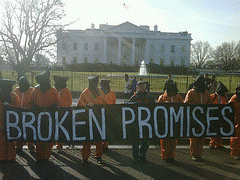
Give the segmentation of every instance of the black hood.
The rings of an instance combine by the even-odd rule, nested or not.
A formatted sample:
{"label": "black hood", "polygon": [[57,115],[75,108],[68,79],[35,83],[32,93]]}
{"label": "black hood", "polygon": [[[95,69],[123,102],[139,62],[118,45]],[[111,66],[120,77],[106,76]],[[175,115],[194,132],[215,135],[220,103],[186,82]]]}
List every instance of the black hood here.
{"label": "black hood", "polygon": [[228,93],[228,90],[224,84],[220,81],[219,80],[217,87],[215,91],[218,95],[223,96],[224,96],[227,91]]}
{"label": "black hood", "polygon": [[67,82],[69,78],[68,77],[60,76],[56,76],[55,74],[54,78],[55,84],[55,88],[59,91],[63,90],[62,89],[67,87],[66,81]]}
{"label": "black hood", "polygon": [[195,90],[201,93],[204,93],[206,89],[206,86],[204,77],[201,75],[197,77],[194,82],[193,87]]}
{"label": "black hood", "polygon": [[27,90],[30,86],[30,85],[26,77],[27,76],[22,76],[19,80],[19,84],[20,92],[24,93],[26,90],[27,92]]}

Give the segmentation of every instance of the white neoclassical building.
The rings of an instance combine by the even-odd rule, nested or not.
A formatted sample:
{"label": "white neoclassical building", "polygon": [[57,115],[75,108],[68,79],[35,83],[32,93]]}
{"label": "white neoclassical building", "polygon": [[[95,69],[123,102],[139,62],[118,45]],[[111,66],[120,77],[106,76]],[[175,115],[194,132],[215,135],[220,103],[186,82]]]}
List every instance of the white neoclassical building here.
{"label": "white neoclassical building", "polygon": [[138,26],[128,22],[117,25],[113,25],[103,24],[99,25],[99,29],[95,28],[93,23],[91,29],[81,30],[60,30],[57,34],[58,41],[57,48],[57,61],[58,65],[62,66],[65,64],[78,63],[82,63],[86,62],[91,63],[111,63],[121,65],[139,65],[144,60],[146,64],[151,63],[167,66],[188,66],[190,62],[190,57],[191,35],[187,32],[171,33],[173,32],[164,32],[158,31],[158,27],[154,25],[154,30],[150,30],[149,26],[142,25]]}

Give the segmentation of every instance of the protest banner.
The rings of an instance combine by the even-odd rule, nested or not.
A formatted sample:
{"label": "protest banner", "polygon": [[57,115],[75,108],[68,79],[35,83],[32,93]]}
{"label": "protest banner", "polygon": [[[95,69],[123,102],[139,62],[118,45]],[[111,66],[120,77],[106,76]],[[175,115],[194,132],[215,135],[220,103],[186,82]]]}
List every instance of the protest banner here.
{"label": "protest banner", "polygon": [[92,141],[121,141],[123,140],[128,141],[145,138],[150,139],[179,138],[200,137],[214,137],[219,136],[228,137],[234,135],[234,113],[231,104],[185,104],[177,103],[173,104],[169,103],[161,104],[124,104],[102,105],[95,105],[92,107],[77,107],[48,109],[24,109],[9,107],[5,107],[5,125],[6,139],[9,141],[19,141],[34,142],[38,141],[49,142],[69,142]]}

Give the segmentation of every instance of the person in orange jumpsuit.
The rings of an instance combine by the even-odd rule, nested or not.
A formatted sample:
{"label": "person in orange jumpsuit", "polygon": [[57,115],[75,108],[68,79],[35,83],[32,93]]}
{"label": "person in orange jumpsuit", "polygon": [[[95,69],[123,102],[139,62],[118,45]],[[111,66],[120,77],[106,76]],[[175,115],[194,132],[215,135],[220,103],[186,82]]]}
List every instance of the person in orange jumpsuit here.
{"label": "person in orange jumpsuit", "polygon": [[[184,102],[188,104],[211,104],[211,99],[210,95],[206,89],[206,87],[205,80],[203,76],[198,76],[195,80],[193,86],[193,88],[188,91],[186,95],[185,100]],[[205,142],[205,138],[203,137],[197,138],[193,137],[195,138],[190,138],[190,153],[194,161],[201,161],[202,159],[201,155],[202,157],[203,146]]]}
{"label": "person in orange jumpsuit", "polygon": [[[111,81],[106,79],[102,79],[99,84],[100,85],[100,89],[104,92],[104,97],[108,105],[109,104],[116,104],[116,96],[115,92],[113,92],[110,88],[109,84]],[[108,145],[109,145],[108,141],[104,141],[103,144],[103,152],[108,152],[109,150]]]}
{"label": "person in orange jumpsuit", "polygon": [[[178,89],[176,84],[175,82],[171,82],[171,83],[166,84],[164,94],[160,95],[157,102],[160,103],[184,103],[183,99],[182,98],[178,93]],[[161,155],[163,159],[164,160],[169,163],[173,163],[174,161],[176,145],[177,145],[177,139],[175,138],[171,138],[167,139],[162,139],[160,140],[161,148]]]}
{"label": "person in orange jumpsuit", "polygon": [[[149,146],[147,139],[143,138],[144,139],[134,139],[133,143],[132,148],[133,161],[136,163],[147,163],[146,154],[148,150]],[[130,101],[130,102],[137,103],[155,103],[155,102],[152,96],[147,92],[146,87],[147,82],[142,81],[138,81],[137,84],[136,91],[135,91],[133,96],[131,96]]]}
{"label": "person in orange jumpsuit", "polygon": [[0,162],[8,162],[16,160],[16,150],[15,145],[16,147],[16,142],[7,142],[6,139],[4,129],[4,106],[7,105],[14,107],[19,107],[20,105],[20,100],[16,93],[12,92],[12,88],[15,82],[15,81],[8,80],[4,79],[0,79]]}
{"label": "person in orange jumpsuit", "polygon": [[[78,102],[77,106],[92,106],[95,104],[106,104],[106,101],[104,97],[104,93],[98,88],[99,76],[95,75],[96,76],[92,76],[88,77],[89,85],[81,94],[79,99]],[[91,153],[91,142],[83,142],[82,155],[83,160],[83,164],[86,165],[88,163],[88,159]],[[97,163],[100,164],[102,163],[101,156],[103,155],[103,151],[102,142],[94,142],[96,146],[96,150],[95,159],[97,159]]]}
{"label": "person in orange jumpsuit", "polygon": [[230,141],[230,145],[231,151],[230,156],[235,159],[240,159],[240,83],[236,89],[236,93],[230,98],[229,103],[233,103],[233,107],[235,112],[234,118],[235,122],[235,137],[231,137]]}
{"label": "person in orange jumpsuit", "polygon": [[[48,108],[46,107],[53,108],[53,109],[57,107],[58,101],[58,92],[56,88],[51,87],[50,80],[50,71],[46,71],[41,74],[37,76],[35,78],[38,84],[33,90],[31,96],[30,100],[30,104],[32,108]],[[37,163],[47,163],[51,155],[51,150],[53,146],[53,143],[37,142],[35,143],[36,147]]]}
{"label": "person in orange jumpsuit", "polygon": [[[71,107],[72,103],[72,95],[71,91],[67,88],[67,84],[66,83],[69,78],[68,77],[58,76],[54,76],[55,86],[55,87],[58,91],[58,107]],[[56,145],[58,152],[62,152],[63,147],[63,143],[56,143]]]}
{"label": "person in orange jumpsuit", "polygon": [[[212,103],[215,104],[226,104],[228,103],[228,99],[226,95],[226,92],[228,92],[228,90],[224,84],[220,81],[219,81],[216,88],[215,93],[211,94]],[[210,140],[209,145],[211,150],[212,149],[216,149],[223,150],[226,148],[223,146],[223,142],[221,137],[211,137]]]}
{"label": "person in orange jumpsuit", "polygon": [[[30,85],[26,77],[24,76],[22,76],[19,80],[19,87],[16,87],[14,91],[19,97],[20,99],[20,108],[24,108],[28,109],[32,108],[30,106],[30,97],[33,90],[33,89]],[[24,144],[25,143],[19,142],[17,142],[16,152],[18,153],[22,152],[22,148]],[[28,147],[30,151],[30,152],[34,152],[35,146],[34,148],[34,143],[30,142],[26,144],[28,145]]]}

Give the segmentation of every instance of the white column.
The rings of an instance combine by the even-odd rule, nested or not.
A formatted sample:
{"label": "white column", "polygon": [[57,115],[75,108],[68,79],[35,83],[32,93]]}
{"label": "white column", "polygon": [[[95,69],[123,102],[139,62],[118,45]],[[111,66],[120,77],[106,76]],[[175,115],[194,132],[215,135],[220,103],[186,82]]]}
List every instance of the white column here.
{"label": "white column", "polygon": [[108,38],[104,37],[104,52],[103,59],[103,63],[107,63],[107,39]]}
{"label": "white column", "polygon": [[148,48],[149,44],[148,39],[146,39],[145,46],[145,60],[144,58],[145,63],[149,63],[149,46]]}
{"label": "white column", "polygon": [[121,62],[121,40],[123,39],[119,38],[118,39],[118,63],[120,66]]}
{"label": "white column", "polygon": [[132,65],[135,65],[135,39],[132,39]]}

